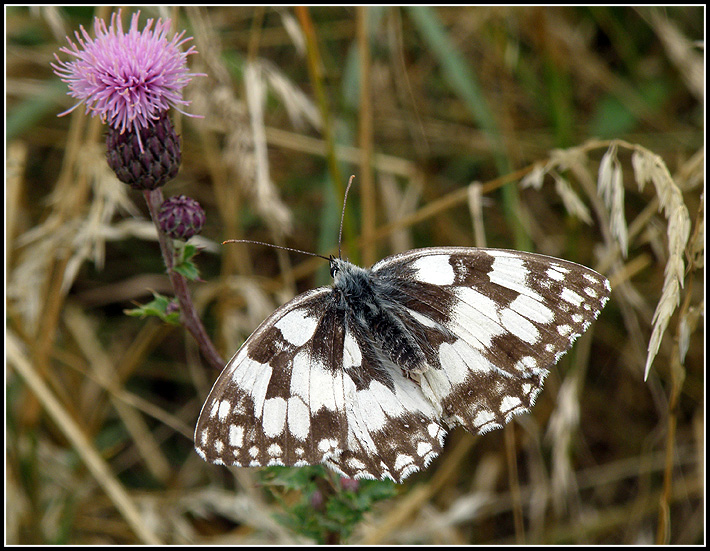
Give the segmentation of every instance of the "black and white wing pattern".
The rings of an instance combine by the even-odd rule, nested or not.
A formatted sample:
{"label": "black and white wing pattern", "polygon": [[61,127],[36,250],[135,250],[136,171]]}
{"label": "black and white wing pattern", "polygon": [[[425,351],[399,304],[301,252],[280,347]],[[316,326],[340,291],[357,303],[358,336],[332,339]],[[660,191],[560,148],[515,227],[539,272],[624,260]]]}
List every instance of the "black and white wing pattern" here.
{"label": "black and white wing pattern", "polygon": [[207,461],[222,465],[248,466],[325,464],[347,477],[402,480],[427,465],[441,451],[446,430],[458,425],[478,434],[501,427],[515,415],[530,410],[549,370],[596,318],[610,295],[607,278],[579,264],[541,255],[507,250],[450,247],[417,249],[386,258],[367,270],[332,256],[330,262],[334,284],[304,293],[275,311],[245,342],[218,378],[203,407],[195,432],[196,451]]}

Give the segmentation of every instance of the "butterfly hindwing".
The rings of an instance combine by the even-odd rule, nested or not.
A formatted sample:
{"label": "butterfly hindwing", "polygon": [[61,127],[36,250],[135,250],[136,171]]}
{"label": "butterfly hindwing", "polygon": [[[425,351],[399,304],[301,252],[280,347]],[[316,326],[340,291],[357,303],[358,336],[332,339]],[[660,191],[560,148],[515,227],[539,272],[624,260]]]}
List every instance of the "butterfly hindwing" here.
{"label": "butterfly hindwing", "polygon": [[439,423],[440,414],[435,406],[424,397],[416,383],[404,376],[400,368],[392,363],[373,347],[371,337],[360,332],[356,323],[351,318],[346,317],[345,361],[344,366],[346,385],[348,436],[347,448],[340,457],[329,460],[329,465],[348,477],[357,478],[388,478],[399,481],[428,463],[441,452],[446,431]]}
{"label": "butterfly hindwing", "polygon": [[433,459],[442,449],[445,430],[437,421],[439,415],[433,405],[423,396],[415,383],[402,375],[401,370],[386,359],[372,345],[371,339],[353,322],[347,309],[338,308],[330,288],[322,288],[300,296],[278,309],[247,340],[220,375],[202,410],[195,433],[196,449],[203,458],[213,463],[238,466],[299,465],[324,463],[347,477],[401,480]]}

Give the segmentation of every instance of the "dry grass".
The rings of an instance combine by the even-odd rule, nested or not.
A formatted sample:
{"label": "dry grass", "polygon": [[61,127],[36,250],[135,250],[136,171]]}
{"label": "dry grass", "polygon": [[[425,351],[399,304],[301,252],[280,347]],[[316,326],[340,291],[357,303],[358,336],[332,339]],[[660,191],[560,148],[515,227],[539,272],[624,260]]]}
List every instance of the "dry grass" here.
{"label": "dry grass", "polygon": [[[532,414],[481,438],[456,429],[449,437],[445,451],[425,472],[415,475],[360,523],[348,543],[489,543],[696,544],[705,541],[704,219],[703,8],[444,8],[435,10],[327,8],[219,8],[144,9],[143,17],[172,16],[195,37],[194,70],[210,74],[189,86],[190,111],[206,118],[182,119],[183,167],[164,192],[198,198],[209,216],[199,260],[203,281],[192,285],[194,301],[221,353],[227,358],[266,315],[294,294],[326,281],[324,262],[259,247],[217,246],[223,239],[252,238],[326,254],[336,246],[342,187],[351,173],[357,174],[343,240],[349,258],[366,262],[413,246],[479,245],[533,250],[586,264],[610,276],[614,294],[600,318],[552,372]],[[116,181],[104,163],[101,126],[78,109],[68,118],[55,118],[71,104],[48,64],[68,33],[110,10],[7,8],[6,219],[6,542],[11,543],[123,544],[132,543],[257,544],[307,542],[273,520],[280,508],[251,469],[229,470],[203,463],[192,449],[192,429],[216,374],[206,367],[188,333],[123,315],[123,310],[150,298],[150,290],[171,293],[142,196]]]}

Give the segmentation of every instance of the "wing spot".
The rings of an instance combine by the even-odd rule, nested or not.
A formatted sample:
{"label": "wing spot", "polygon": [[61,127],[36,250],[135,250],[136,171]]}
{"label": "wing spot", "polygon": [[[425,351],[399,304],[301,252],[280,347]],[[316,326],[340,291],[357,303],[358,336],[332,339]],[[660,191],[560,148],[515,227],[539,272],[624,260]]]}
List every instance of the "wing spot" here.
{"label": "wing spot", "polygon": [[360,471],[364,470],[366,466],[363,462],[353,457],[354,458],[349,458],[347,461],[347,465],[352,469]]}
{"label": "wing spot", "polygon": [[485,409],[481,409],[476,415],[474,419],[474,426],[480,429],[485,425],[492,422],[495,418],[494,414],[491,410]]}
{"label": "wing spot", "polygon": [[586,287],[584,290],[584,293],[591,297],[596,298],[598,297],[598,293],[597,292],[594,288],[590,287]]}
{"label": "wing spot", "polygon": [[435,255],[425,255],[415,260],[411,265],[416,271],[415,279],[421,282],[436,285],[454,285],[456,275],[453,267],[450,262],[450,255],[446,254],[437,254]]}
{"label": "wing spot", "polygon": [[561,281],[565,279],[565,274],[559,270],[558,266],[553,265],[546,271],[546,275],[551,279],[557,281]]}
{"label": "wing spot", "polygon": [[576,307],[580,307],[582,304],[584,299],[580,295],[574,291],[568,288],[564,288],[560,294],[560,298]]}
{"label": "wing spot", "polygon": [[229,414],[231,407],[229,400],[224,399],[220,402],[218,411],[218,415],[219,421],[224,422]]}
{"label": "wing spot", "polygon": [[346,330],[343,349],[343,369],[349,369],[361,366],[362,360],[362,353],[358,344],[351,331],[350,330]]}
{"label": "wing spot", "polygon": [[534,344],[540,339],[540,334],[538,330],[532,322],[525,318],[515,311],[509,308],[505,308],[501,313],[501,321],[503,325],[508,331],[527,343]]}
{"label": "wing spot", "polygon": [[406,310],[416,321],[425,326],[431,328],[438,329],[441,327],[438,323],[426,316],[425,316],[418,312],[407,307]]}
{"label": "wing spot", "polygon": [[417,454],[421,457],[423,457],[432,451],[432,445],[430,442],[422,441],[417,445]]}
{"label": "wing spot", "polygon": [[395,470],[400,471],[407,466],[413,463],[414,461],[413,457],[409,455],[405,454],[398,454],[397,458],[396,458],[394,466]]}
{"label": "wing spot", "polygon": [[514,410],[522,406],[522,402],[520,398],[516,396],[504,396],[501,402],[500,409],[501,413],[505,415],[506,413]]}
{"label": "wing spot", "polygon": [[271,456],[273,457],[277,457],[282,455],[282,448],[276,443],[272,443],[267,449],[267,453]]}
{"label": "wing spot", "polygon": [[300,440],[305,440],[310,431],[310,415],[308,407],[299,396],[292,396],[288,399],[287,408],[287,420],[288,428],[292,436]]}
{"label": "wing spot", "polygon": [[338,441],[334,439],[328,439],[326,438],[321,440],[318,444],[318,450],[324,454],[336,450],[338,446]]}
{"label": "wing spot", "polygon": [[273,325],[280,330],[285,340],[295,346],[302,346],[311,339],[317,329],[318,323],[318,319],[309,316],[306,309],[299,308],[288,312],[279,320]]}
{"label": "wing spot", "polygon": [[263,408],[262,424],[262,428],[266,436],[272,438],[278,436],[283,433],[286,416],[286,411],[287,405],[285,400],[280,397],[276,397],[265,400]]}
{"label": "wing spot", "polygon": [[530,287],[526,284],[526,279],[530,271],[525,265],[523,259],[509,254],[501,254],[497,250],[489,274],[490,281],[509,289],[520,292],[532,295]]}
{"label": "wing spot", "polygon": [[518,361],[515,366],[515,369],[524,373],[528,372],[532,369],[536,368],[538,362],[536,358],[532,356],[525,356]]}
{"label": "wing spot", "polygon": [[419,466],[415,464],[411,464],[403,468],[401,472],[400,473],[400,482],[415,472],[416,472],[421,469],[420,468]]}
{"label": "wing spot", "polygon": [[543,324],[554,322],[554,312],[549,308],[540,302],[527,295],[522,294],[510,303],[510,308],[531,321]]}
{"label": "wing spot", "polygon": [[235,448],[239,448],[243,445],[244,427],[231,424],[229,428],[229,445]]}

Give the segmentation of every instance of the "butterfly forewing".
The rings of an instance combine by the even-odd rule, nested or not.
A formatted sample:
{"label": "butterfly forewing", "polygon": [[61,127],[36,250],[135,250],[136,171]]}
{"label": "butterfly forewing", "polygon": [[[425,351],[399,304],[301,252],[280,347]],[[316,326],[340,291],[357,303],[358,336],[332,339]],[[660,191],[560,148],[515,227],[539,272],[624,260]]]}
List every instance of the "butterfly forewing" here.
{"label": "butterfly forewing", "polygon": [[473,433],[497,428],[532,406],[548,371],[595,319],[608,299],[610,288],[605,277],[581,265],[540,255],[500,249],[450,248],[419,249],[391,256],[365,271],[339,259],[331,259],[331,273],[337,274],[335,285],[305,293],[278,309],[250,336],[219,377],[204,406],[196,428],[195,443],[199,455],[213,463],[246,466],[326,464],[343,475],[356,478],[389,478],[400,481],[428,464],[442,449],[446,429],[460,424]]}
{"label": "butterfly forewing", "polygon": [[338,347],[338,332],[343,323],[334,318],[331,302],[325,299],[333,289],[319,288],[298,297],[275,311],[251,336],[229,362],[215,384],[203,407],[195,432],[195,445],[199,454],[208,461],[220,464],[241,466],[302,465],[319,463],[341,452],[347,440],[343,372],[339,366],[342,356],[342,338]]}

